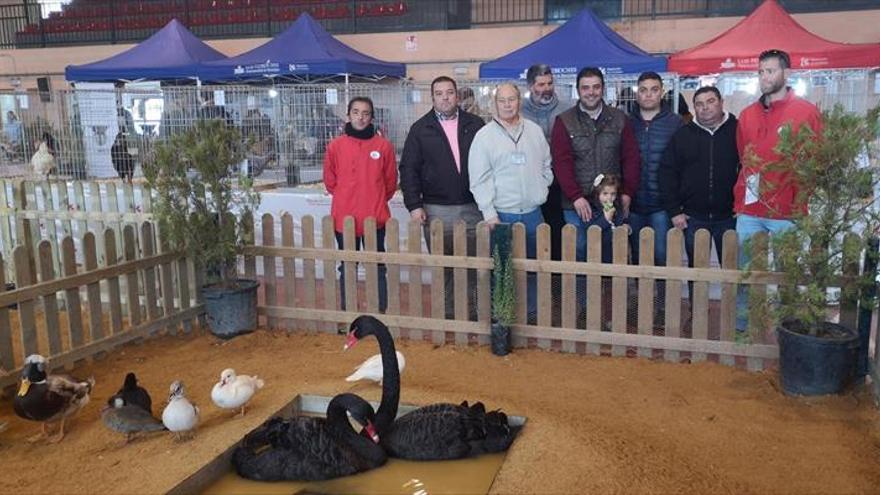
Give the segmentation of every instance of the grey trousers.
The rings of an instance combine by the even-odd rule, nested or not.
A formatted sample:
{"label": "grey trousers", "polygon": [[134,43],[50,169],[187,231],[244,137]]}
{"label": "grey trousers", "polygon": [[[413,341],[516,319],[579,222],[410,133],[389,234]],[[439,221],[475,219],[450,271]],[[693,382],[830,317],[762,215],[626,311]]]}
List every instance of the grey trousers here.
{"label": "grey trousers", "polygon": [[[476,253],[476,240],[475,227],[477,223],[483,220],[482,215],[475,203],[460,205],[448,205],[424,204],[427,218],[424,228],[424,233],[429,250],[433,252],[437,247],[431,246],[430,225],[433,220],[437,219],[443,222],[444,230],[444,237],[443,254],[452,256],[454,243],[453,233],[455,225],[461,221],[465,222],[467,226],[467,254],[473,257]],[[455,319],[454,302],[454,273],[452,268],[444,269],[445,317],[449,319]],[[467,279],[467,294],[468,308],[467,315],[470,320],[476,320],[477,309],[476,300],[476,270],[468,270]]]}

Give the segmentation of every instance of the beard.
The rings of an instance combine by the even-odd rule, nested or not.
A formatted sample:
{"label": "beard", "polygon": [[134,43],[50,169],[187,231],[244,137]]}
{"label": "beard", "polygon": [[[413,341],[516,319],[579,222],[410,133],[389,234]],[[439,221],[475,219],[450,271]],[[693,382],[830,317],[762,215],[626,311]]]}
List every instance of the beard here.
{"label": "beard", "polygon": [[766,90],[762,88],[762,93],[765,95],[772,94],[776,93],[785,87],[786,82],[784,78],[773,82],[768,86]]}
{"label": "beard", "polygon": [[536,93],[535,96],[536,96],[535,100],[538,104],[542,105],[546,105],[550,103],[554,100],[555,95],[553,91],[546,91],[548,92]]}

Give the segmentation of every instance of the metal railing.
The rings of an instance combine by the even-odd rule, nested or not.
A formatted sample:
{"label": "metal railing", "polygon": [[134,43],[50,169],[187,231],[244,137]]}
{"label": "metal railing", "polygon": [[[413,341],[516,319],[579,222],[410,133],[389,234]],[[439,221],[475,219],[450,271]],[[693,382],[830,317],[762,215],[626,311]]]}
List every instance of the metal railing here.
{"label": "metal railing", "polygon": [[[201,38],[271,37],[282,31],[302,13],[307,12],[318,20],[331,33],[337,34],[452,29],[466,29],[472,26],[517,23],[557,23],[567,20],[584,8],[591,8],[600,17],[607,20],[746,15],[760,4],[762,0],[326,0],[225,0],[221,2],[206,0],[80,0],[37,3],[33,0],[22,0],[18,3],[0,5],[0,48],[23,48],[68,45],[130,43],[145,39],[173,18],[177,18]],[[833,11],[878,8],[878,0],[781,0],[782,5],[791,13]]]}

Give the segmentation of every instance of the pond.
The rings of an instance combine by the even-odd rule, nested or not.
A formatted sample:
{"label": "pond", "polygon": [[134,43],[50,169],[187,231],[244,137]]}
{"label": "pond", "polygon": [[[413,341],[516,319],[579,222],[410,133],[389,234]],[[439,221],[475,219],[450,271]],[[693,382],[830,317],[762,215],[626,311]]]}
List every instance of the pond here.
{"label": "pond", "polygon": [[[240,478],[231,467],[230,458],[237,443],[171,490],[170,494],[199,493],[215,495],[247,493],[252,494],[294,494],[298,493],[357,494],[401,494],[414,495],[447,493],[454,494],[487,494],[504,460],[506,453],[490,454],[468,459],[444,461],[420,462],[392,459],[380,468],[351,476],[318,482],[259,482]],[[311,395],[299,395],[274,415],[288,418],[298,415],[323,415],[331,398]],[[524,425],[525,418],[508,414],[508,421],[511,426]],[[405,414],[420,406],[400,404],[399,415]],[[374,409],[379,406],[373,402]]]}

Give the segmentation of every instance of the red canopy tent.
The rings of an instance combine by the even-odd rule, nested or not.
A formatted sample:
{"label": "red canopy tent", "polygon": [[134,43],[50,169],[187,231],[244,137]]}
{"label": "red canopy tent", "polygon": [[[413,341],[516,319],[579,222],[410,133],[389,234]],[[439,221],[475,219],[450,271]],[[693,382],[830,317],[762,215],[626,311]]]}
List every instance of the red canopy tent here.
{"label": "red canopy tent", "polygon": [[812,70],[847,68],[867,68],[880,67],[880,43],[860,44],[848,44],[829,41],[810,32],[799,24],[774,0],[767,0],[748,16],[733,27],[715,38],[700,45],[671,55],[668,62],[668,70],[685,75],[694,75],[738,71],[755,71],[758,67],[758,55],[766,49],[777,48],[789,53],[793,69]]}

